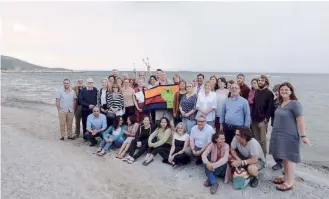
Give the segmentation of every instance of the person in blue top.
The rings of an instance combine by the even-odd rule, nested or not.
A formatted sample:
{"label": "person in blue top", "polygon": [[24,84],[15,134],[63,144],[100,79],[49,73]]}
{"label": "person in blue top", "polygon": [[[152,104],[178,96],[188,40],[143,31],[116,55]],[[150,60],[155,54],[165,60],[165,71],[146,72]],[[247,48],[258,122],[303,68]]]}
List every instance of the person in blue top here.
{"label": "person in blue top", "polygon": [[106,154],[109,150],[112,144],[113,144],[118,148],[120,148],[123,143],[125,139],[125,135],[124,132],[128,130],[128,126],[123,123],[123,119],[122,116],[117,116],[114,121],[113,125],[106,130],[103,134],[103,139],[97,151],[96,152],[97,155],[102,156]]}
{"label": "person in blue top", "polygon": [[105,115],[100,113],[100,111],[99,107],[96,106],[92,108],[93,113],[88,116],[87,119],[87,128],[85,133],[85,137],[91,142],[90,147],[94,146],[97,144],[96,137],[101,137],[103,132],[107,127],[106,117]]}
{"label": "person in blue top", "polygon": [[235,135],[235,132],[238,127],[250,127],[251,121],[250,110],[248,102],[246,99],[240,96],[240,86],[235,83],[231,85],[231,97],[226,100],[223,105],[221,114],[220,119],[220,131],[224,131],[226,142],[226,143],[230,145]]}

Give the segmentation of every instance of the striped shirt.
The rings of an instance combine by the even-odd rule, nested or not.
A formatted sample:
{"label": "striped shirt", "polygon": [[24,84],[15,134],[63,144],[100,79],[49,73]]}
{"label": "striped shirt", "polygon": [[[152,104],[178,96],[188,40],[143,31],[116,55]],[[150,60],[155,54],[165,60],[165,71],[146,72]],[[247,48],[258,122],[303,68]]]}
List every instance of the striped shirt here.
{"label": "striped shirt", "polygon": [[110,109],[112,108],[116,108],[114,109],[118,108],[119,110],[123,110],[124,106],[124,99],[122,94],[120,93],[111,93],[106,97],[108,97],[107,101],[109,102],[109,107]]}

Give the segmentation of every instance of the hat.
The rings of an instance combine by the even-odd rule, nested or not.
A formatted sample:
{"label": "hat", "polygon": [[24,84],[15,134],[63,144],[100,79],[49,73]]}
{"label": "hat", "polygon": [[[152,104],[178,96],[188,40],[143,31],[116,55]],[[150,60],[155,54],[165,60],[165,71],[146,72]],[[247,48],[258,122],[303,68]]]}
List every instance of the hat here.
{"label": "hat", "polygon": [[245,77],[243,73],[240,73],[236,76],[239,77],[240,76]]}
{"label": "hat", "polygon": [[87,83],[93,83],[94,82],[93,79],[89,78],[87,79]]}

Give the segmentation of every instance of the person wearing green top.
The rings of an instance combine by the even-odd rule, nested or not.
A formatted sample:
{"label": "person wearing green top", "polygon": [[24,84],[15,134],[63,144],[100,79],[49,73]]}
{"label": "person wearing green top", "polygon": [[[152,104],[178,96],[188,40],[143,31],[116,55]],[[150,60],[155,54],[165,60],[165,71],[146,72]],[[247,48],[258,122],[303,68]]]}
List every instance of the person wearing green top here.
{"label": "person wearing green top", "polygon": [[124,132],[128,130],[128,128],[127,126],[123,124],[123,120],[122,116],[117,116],[114,121],[113,125],[103,132],[103,139],[97,151],[96,152],[97,155],[102,156],[106,154],[109,150],[113,143],[117,148],[120,148],[124,141]]}
{"label": "person wearing green top", "polygon": [[156,155],[159,154],[164,158],[164,160],[169,157],[168,156],[170,151],[172,140],[172,129],[171,129],[169,120],[165,117],[161,117],[160,124],[156,130],[149,136],[148,141],[149,149],[148,147],[148,152],[144,161],[142,164],[145,166],[149,165],[153,160]]}

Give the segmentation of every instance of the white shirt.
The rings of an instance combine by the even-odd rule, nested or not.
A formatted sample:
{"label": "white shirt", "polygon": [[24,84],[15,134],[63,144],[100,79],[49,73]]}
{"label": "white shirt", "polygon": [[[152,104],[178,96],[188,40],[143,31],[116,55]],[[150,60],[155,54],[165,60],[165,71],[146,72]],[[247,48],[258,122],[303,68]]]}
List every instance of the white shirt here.
{"label": "white shirt", "polygon": [[220,117],[221,115],[222,108],[225,101],[228,97],[229,91],[226,89],[222,90],[218,89],[216,92],[216,101],[217,105],[216,112],[216,117]]}
{"label": "white shirt", "polygon": [[215,132],[215,130],[209,125],[207,124],[206,123],[204,128],[200,130],[200,128],[196,124],[191,130],[190,141],[194,141],[195,146],[199,148],[203,148],[206,145],[211,142],[212,136]]}
{"label": "white shirt", "polygon": [[103,90],[101,94],[101,105],[106,104],[106,90]]}
{"label": "white shirt", "polygon": [[113,131],[112,135],[115,136],[119,135],[121,131],[121,127],[118,128],[114,130]]}
{"label": "white shirt", "polygon": [[[207,121],[214,121],[215,119],[215,110],[217,107],[216,97],[216,93],[211,91],[209,92],[207,96],[206,96],[204,91],[200,91],[198,95],[197,103],[196,104],[196,108],[204,109],[208,109],[209,108],[214,109],[206,115],[205,114],[206,120]],[[196,117],[196,120],[200,115],[204,115],[199,111],[198,110]]]}

